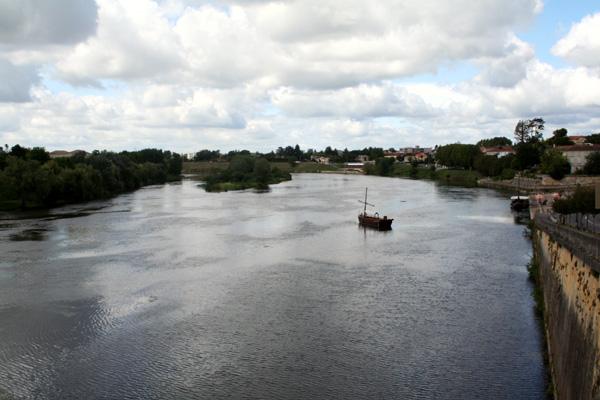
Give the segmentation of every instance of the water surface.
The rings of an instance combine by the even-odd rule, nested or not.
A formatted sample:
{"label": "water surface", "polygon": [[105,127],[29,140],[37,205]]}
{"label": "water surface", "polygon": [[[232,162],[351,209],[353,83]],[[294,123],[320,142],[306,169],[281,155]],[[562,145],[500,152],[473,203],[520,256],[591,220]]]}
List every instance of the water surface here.
{"label": "water surface", "polygon": [[[144,188],[111,200],[17,216],[3,214],[0,230],[0,387],[18,398],[60,399],[327,398],[364,399],[398,398],[409,399],[543,399],[544,374],[539,333],[525,268],[531,248],[510,212],[505,197],[489,190],[442,187],[428,182],[361,176],[305,174],[273,187],[270,193],[239,192],[206,193],[192,181]],[[379,232],[358,228],[357,218],[365,186],[369,186],[370,201],[395,220],[392,232]]]}

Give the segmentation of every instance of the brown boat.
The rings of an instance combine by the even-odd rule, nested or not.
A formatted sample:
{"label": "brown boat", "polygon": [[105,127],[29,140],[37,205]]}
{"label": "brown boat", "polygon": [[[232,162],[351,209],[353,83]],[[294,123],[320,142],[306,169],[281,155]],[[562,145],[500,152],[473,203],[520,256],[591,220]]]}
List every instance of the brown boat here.
{"label": "brown boat", "polygon": [[391,226],[394,219],[388,219],[387,216],[380,217],[377,212],[371,215],[369,215],[366,211],[367,204],[369,206],[375,206],[367,202],[367,194],[368,188],[366,188],[365,193],[365,200],[360,202],[364,204],[364,208],[362,213],[358,215],[359,225],[372,228],[382,231],[391,230]]}

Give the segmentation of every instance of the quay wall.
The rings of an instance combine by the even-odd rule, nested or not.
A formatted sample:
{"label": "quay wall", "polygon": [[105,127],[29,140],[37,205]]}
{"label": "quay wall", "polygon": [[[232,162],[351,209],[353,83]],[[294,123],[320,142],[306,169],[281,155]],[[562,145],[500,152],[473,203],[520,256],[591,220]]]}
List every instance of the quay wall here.
{"label": "quay wall", "polygon": [[585,249],[600,247],[600,237],[588,234],[577,235],[570,230],[560,235],[560,227],[552,227],[537,222],[533,232],[534,253],[538,267],[538,281],[541,286],[544,304],[544,321],[550,366],[553,382],[555,399],[568,400],[600,399],[600,265],[594,254],[588,254]]}

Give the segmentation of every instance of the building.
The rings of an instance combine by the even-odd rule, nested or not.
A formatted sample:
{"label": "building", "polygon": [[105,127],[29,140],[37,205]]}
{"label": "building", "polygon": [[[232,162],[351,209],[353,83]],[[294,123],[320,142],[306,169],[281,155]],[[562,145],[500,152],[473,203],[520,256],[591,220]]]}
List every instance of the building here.
{"label": "building", "polygon": [[369,159],[368,155],[359,155],[356,157],[356,161],[364,163],[364,162],[369,161]]}
{"label": "building", "polygon": [[311,159],[316,162],[320,164],[328,165],[330,163],[330,159],[329,157],[321,156],[312,156]]}
{"label": "building", "polygon": [[384,157],[389,158],[400,159],[402,158],[404,154],[400,152],[398,152],[384,151]]}
{"label": "building", "polygon": [[568,136],[566,137],[576,145],[582,145],[586,143],[587,137],[585,136]]}
{"label": "building", "polygon": [[512,146],[496,146],[494,147],[480,147],[481,152],[485,155],[490,155],[499,157],[503,157],[511,154],[515,154],[515,152]]}
{"label": "building", "polygon": [[578,170],[582,169],[586,162],[586,157],[591,153],[600,151],[600,145],[596,144],[587,144],[583,145],[557,146],[556,145],[556,149],[560,151],[568,160],[571,165],[571,172],[574,172]]}
{"label": "building", "polygon": [[81,150],[68,151],[62,150],[56,150],[49,153],[50,158],[68,158],[80,153],[84,155],[87,154],[85,151]]}
{"label": "building", "polygon": [[414,153],[414,159],[419,162],[423,162],[427,161],[428,157],[428,154],[423,151],[419,152],[418,151],[415,155]]}

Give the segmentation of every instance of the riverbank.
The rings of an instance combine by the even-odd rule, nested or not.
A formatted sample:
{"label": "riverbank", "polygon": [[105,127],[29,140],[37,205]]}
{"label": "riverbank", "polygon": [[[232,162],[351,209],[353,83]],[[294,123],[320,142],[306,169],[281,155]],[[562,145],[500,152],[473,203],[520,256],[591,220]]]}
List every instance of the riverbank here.
{"label": "riverbank", "polygon": [[510,180],[495,180],[491,178],[483,178],[478,180],[478,186],[495,189],[508,190],[515,192],[529,193],[552,192],[558,192],[571,191],[580,186],[587,186],[592,187],[600,182],[600,176],[584,176],[574,175],[568,176],[559,181],[555,180],[546,175],[542,175],[535,178],[531,178],[517,177]]}

